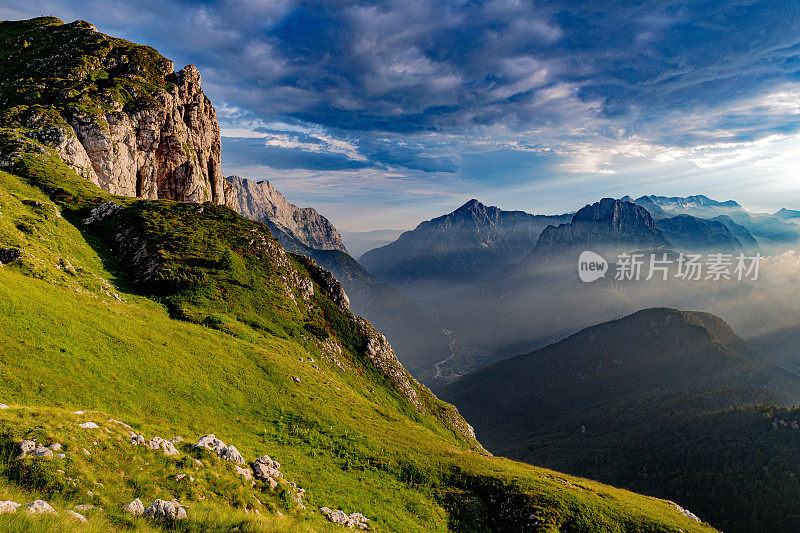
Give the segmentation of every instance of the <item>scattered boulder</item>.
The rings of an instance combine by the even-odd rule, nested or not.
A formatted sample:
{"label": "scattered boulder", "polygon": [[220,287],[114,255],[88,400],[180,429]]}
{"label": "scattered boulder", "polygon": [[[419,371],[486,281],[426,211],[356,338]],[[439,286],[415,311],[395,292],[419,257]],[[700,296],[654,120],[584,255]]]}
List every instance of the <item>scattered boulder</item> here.
{"label": "scattered boulder", "polygon": [[20,506],[18,503],[8,500],[4,501],[0,501],[0,514],[9,513],[15,513]]}
{"label": "scattered boulder", "polygon": [[228,446],[212,434],[201,436],[194,448],[205,448],[215,452],[218,456],[227,461],[240,465],[246,464],[246,462],[238,451],[233,445]]}
{"label": "scattered boulder", "polygon": [[142,502],[138,498],[124,506],[124,511],[134,516],[142,516],[145,511],[145,509]]}
{"label": "scattered boulder", "polygon": [[333,511],[325,506],[319,509],[326,517],[332,523],[346,527],[350,529],[357,529],[364,530],[368,529],[368,520],[362,513],[354,513],[347,515],[344,511],[340,510]]}
{"label": "scattered boulder", "polygon": [[153,501],[153,503],[144,510],[143,516],[149,518],[160,520],[178,520],[187,518],[187,513],[184,507],[174,502],[157,499]]}
{"label": "scattered boulder", "polygon": [[22,506],[22,509],[29,514],[55,514],[56,512],[49,504],[42,500],[36,500]]}
{"label": "scattered boulder", "polygon": [[293,376],[291,378],[295,383],[299,384],[301,383],[301,379],[299,377]]}
{"label": "scattered boulder", "polygon": [[31,440],[25,439],[19,445],[21,453],[23,456],[34,451],[37,447],[35,440]]}
{"label": "scattered boulder", "polygon": [[145,444],[146,440],[144,436],[140,434],[135,434],[135,433],[130,436],[130,441],[131,445],[137,446],[138,445]]}
{"label": "scattered boulder", "polygon": [[274,480],[283,476],[280,470],[280,463],[271,459],[268,455],[264,455],[253,462],[252,467],[255,477],[267,480]]}
{"label": "scattered boulder", "polygon": [[52,450],[46,447],[40,446],[31,452],[31,455],[35,457],[51,457],[54,455]]}
{"label": "scattered boulder", "polygon": [[180,453],[174,446],[172,442],[166,440],[160,437],[154,437],[149,441],[147,442],[147,446],[152,449],[156,450],[161,449],[165,455],[176,455]]}
{"label": "scattered boulder", "polygon": [[86,422],[84,423],[80,424],[77,426],[83,429],[97,429],[100,427],[94,422]]}
{"label": "scattered boulder", "polygon": [[5,410],[11,408],[8,405],[1,403],[0,404],[0,410]]}
{"label": "scattered boulder", "polygon": [[87,521],[86,518],[82,515],[76,512],[71,510],[66,510],[66,514],[71,516],[77,520],[81,523],[85,523]]}
{"label": "scattered boulder", "polygon": [[76,505],[75,508],[76,511],[85,512],[95,509],[95,506],[90,504],[79,504],[81,505]]}
{"label": "scattered boulder", "polygon": [[51,444],[46,447],[48,448],[54,452],[60,451],[62,449],[62,445],[59,443],[55,442]]}
{"label": "scattered boulder", "polygon": [[235,446],[231,445],[226,448],[220,455],[223,459],[227,461],[232,462],[238,465],[242,465],[246,464],[246,462],[238,451]]}
{"label": "scattered boulder", "polygon": [[17,248],[0,248],[0,266],[13,262],[19,259],[22,255],[22,251]]}
{"label": "scattered boulder", "polygon": [[213,451],[221,456],[223,452],[228,448],[225,443],[218,439],[213,434],[209,434],[201,437],[195,447],[198,448],[202,447]]}
{"label": "scattered boulder", "polygon": [[238,474],[242,476],[247,481],[248,481],[252,480],[253,476],[250,470],[241,467],[237,465],[234,465],[234,468],[237,473]]}

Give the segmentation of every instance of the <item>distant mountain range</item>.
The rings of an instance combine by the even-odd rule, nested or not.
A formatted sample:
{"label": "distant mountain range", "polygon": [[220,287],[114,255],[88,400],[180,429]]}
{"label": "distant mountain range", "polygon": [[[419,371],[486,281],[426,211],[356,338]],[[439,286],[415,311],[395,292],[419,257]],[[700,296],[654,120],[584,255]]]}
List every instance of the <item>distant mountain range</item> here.
{"label": "distant mountain range", "polygon": [[745,248],[753,248],[752,242],[745,236],[743,241],[726,220],[720,220],[719,217],[727,217],[734,223],[746,229],[763,246],[771,247],[797,243],[800,239],[800,227],[788,221],[797,217],[791,215],[796,212],[784,208],[773,215],[764,213],[749,213],[738,203],[732,200],[719,202],[702,195],[682,197],[670,197],[650,195],[640,197],[634,200],[628,196],[622,198],[622,200],[634,202],[648,210],[655,219],[669,218],[678,215],[689,215],[705,219],[711,219],[723,222]]}
{"label": "distant mountain range", "polygon": [[572,215],[533,215],[520,211],[504,211],[496,207],[485,205],[473,199],[451,213],[421,223],[413,230],[404,233],[394,242],[365,253],[360,260],[368,270],[381,279],[401,285],[426,280],[463,280],[472,281],[489,276],[521,260],[529,253],[541,232],[549,225],[570,221]]}
{"label": "distant mountain range", "polygon": [[[644,304],[681,306],[688,303],[722,314],[749,335],[766,328],[769,295],[759,292],[759,319],[747,322],[736,302],[744,288],[736,286],[662,287],[649,286],[647,291],[628,286],[624,291],[606,281],[594,289],[577,284],[575,262],[580,251],[614,252],[661,249],[697,253],[773,253],[798,242],[798,225],[773,215],[748,213],[736,201],[717,201],[701,195],[684,197],[643,196],[635,200],[606,198],[570,214],[547,216],[505,211],[473,200],[448,214],[426,221],[394,242],[363,254],[361,261],[378,279],[401,289],[445,328],[457,348],[448,360],[437,366],[436,374],[451,377],[548,342],[595,322],[632,312]],[[716,296],[702,301],[703,291],[712,291]]]}
{"label": "distant mountain range", "polygon": [[762,407],[766,405],[794,405],[800,398],[800,381],[758,360],[727,324],[711,314],[660,308],[640,311],[624,318],[593,326],[545,348],[501,362],[459,380],[441,391],[474,425],[478,438],[493,452],[582,475],[588,475],[661,497],[684,499],[699,514],[727,531],[757,531],[772,525],[787,531],[800,520],[800,486],[797,482],[800,444],[799,412]]}

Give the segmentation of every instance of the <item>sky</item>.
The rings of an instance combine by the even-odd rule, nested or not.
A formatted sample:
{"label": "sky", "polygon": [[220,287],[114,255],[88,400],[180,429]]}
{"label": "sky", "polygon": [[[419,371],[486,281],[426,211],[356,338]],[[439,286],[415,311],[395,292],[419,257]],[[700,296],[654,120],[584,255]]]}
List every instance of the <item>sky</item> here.
{"label": "sky", "polygon": [[87,19],[103,32],[155,47],[179,67],[194,63],[201,71],[204,90],[214,103],[222,130],[222,172],[253,179],[269,179],[293,204],[315,207],[343,231],[414,227],[419,221],[449,212],[471,198],[503,208],[546,214],[574,211],[605,196],[703,194],[719,200],[735,199],[754,212],[800,207],[800,2],[780,0],[677,1],[571,0],[474,2],[429,0],[311,2],[238,0],[220,2],[59,0],[0,1],[0,19],[17,19],[52,14],[66,21]]}

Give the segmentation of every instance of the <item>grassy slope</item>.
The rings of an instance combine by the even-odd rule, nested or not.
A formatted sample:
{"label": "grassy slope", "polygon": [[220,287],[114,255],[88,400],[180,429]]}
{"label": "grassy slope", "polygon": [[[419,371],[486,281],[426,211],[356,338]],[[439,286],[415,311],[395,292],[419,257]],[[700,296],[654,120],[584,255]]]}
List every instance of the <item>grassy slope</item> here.
{"label": "grassy slope", "polygon": [[[3,133],[4,157],[16,149],[16,175],[0,173],[0,243],[25,249],[24,259],[0,270],[0,347],[0,400],[14,409],[0,412],[6,443],[0,488],[0,499],[27,500],[38,494],[62,505],[87,502],[87,485],[107,511],[95,519],[99,527],[127,523],[118,506],[136,495],[147,501],[161,495],[176,496],[189,505],[194,519],[179,526],[188,530],[225,530],[232,521],[249,519],[251,531],[295,530],[295,524],[274,518],[259,520],[231,511],[231,507],[281,511],[316,530],[327,526],[314,509],[321,505],[364,513],[377,531],[507,530],[518,516],[536,514],[545,530],[642,531],[708,531],[675,511],[666,503],[561,474],[482,455],[432,416],[420,414],[357,354],[345,350],[350,370],[343,372],[322,357],[314,340],[301,333],[313,314],[274,313],[275,306],[266,306],[255,321],[247,317],[252,305],[224,304],[215,291],[242,284],[242,265],[253,266],[253,259],[239,249],[220,266],[220,244],[209,237],[217,231],[229,245],[231,223],[251,230],[255,224],[220,208],[209,208],[206,218],[197,215],[197,206],[116,198],[129,208],[116,220],[128,223],[168,222],[140,228],[157,244],[160,230],[184,232],[186,242],[159,250],[165,264],[174,266],[192,252],[196,260],[189,271],[167,269],[160,295],[148,297],[108,244],[112,228],[81,232],[76,226],[88,206],[108,197],[48,155],[24,153],[40,149]],[[237,446],[248,460],[267,452],[282,463],[286,478],[308,489],[308,511],[294,510],[283,493],[241,484],[225,465],[211,464],[229,482],[221,484],[206,476],[191,493],[182,492],[167,477],[185,464],[125,444],[118,428],[109,427],[108,417],[124,420],[148,437],[181,435],[192,441],[208,431]],[[66,475],[58,474],[59,460],[45,461],[39,478],[20,477],[7,444],[31,433],[67,444]],[[69,412],[76,409],[100,410],[88,417],[112,431],[89,447]],[[329,321],[330,309],[321,304],[326,334],[349,346]],[[193,238],[192,228],[173,224],[175,219],[197,218],[199,238]],[[73,471],[80,490],[70,490],[57,481]],[[262,297],[242,289],[253,304],[277,297],[275,291]],[[18,516],[7,526],[19,530],[32,526]],[[98,448],[89,462],[78,453],[80,447]],[[133,482],[137,455],[143,462],[139,482]],[[206,284],[184,287],[200,271]],[[311,367],[309,355],[320,368]]]}

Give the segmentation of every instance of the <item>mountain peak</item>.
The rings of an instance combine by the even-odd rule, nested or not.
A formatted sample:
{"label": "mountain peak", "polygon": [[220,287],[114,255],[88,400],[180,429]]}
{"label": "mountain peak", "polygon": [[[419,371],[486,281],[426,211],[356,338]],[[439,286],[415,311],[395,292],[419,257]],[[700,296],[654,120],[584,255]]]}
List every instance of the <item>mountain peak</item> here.
{"label": "mountain peak", "polygon": [[473,198],[468,201],[459,208],[454,211],[458,212],[459,211],[470,210],[476,207],[486,207],[478,200]]}
{"label": "mountain peak", "polygon": [[585,206],[577,212],[570,223],[546,228],[540,236],[534,251],[551,251],[568,249],[578,246],[590,245],[595,246],[657,247],[669,244],[656,226],[649,212],[644,208],[636,204],[611,198],[603,198],[598,202]]}
{"label": "mountain peak", "polygon": [[255,181],[231,175],[225,179],[232,185],[233,193],[226,195],[227,205],[247,218],[266,223],[285,248],[294,249],[292,238],[310,249],[323,250],[337,250],[347,253],[341,237],[335,227],[327,219],[312,208],[300,208],[290,202],[267,180]]}

